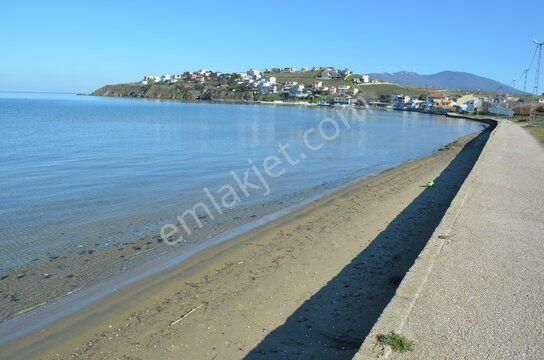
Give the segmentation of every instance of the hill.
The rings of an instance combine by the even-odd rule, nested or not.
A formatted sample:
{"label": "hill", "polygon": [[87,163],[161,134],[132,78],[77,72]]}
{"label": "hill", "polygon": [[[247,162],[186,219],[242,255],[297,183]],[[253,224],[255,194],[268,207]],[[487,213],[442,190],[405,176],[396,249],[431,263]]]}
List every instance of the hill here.
{"label": "hill", "polygon": [[511,93],[522,94],[523,92],[510,86],[501,83],[492,79],[465,72],[445,71],[429,75],[424,75],[413,72],[402,71],[394,73],[373,73],[368,75],[374,78],[385,81],[398,84],[446,89],[454,89],[471,91],[494,92],[507,92]]}
{"label": "hill", "polygon": [[[238,101],[242,102],[263,101],[295,101],[300,99],[287,97],[280,89],[277,93],[263,95],[247,84],[240,84],[231,76],[226,74],[220,77],[211,77],[203,83],[183,79],[173,84],[156,83],[146,84],[139,82],[121,84],[107,85],[94,91],[91,95],[100,96],[146,98],[193,101]],[[347,86],[358,90],[357,97],[372,101],[389,101],[390,95],[403,94],[415,97],[425,96],[435,90],[431,88],[396,84],[382,83],[362,84],[354,81],[361,76],[354,74],[342,79],[321,80],[324,87]],[[317,78],[317,73],[309,71],[305,72],[277,72],[269,75],[276,77],[277,83],[282,84],[290,82],[297,82],[304,85],[306,89],[310,89],[312,82]],[[330,101],[337,95],[318,92],[304,99],[313,103],[322,100]],[[459,91],[443,91],[448,94],[459,95]]]}

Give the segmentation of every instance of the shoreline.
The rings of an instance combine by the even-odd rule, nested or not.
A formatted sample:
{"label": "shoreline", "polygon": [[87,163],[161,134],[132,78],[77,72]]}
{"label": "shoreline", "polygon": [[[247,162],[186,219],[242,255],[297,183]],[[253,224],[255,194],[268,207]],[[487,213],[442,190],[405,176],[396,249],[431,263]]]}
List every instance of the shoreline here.
{"label": "shoreline", "polygon": [[[159,257],[161,263],[176,261],[172,259],[185,259],[187,254],[209,240],[214,243],[216,237],[228,239],[246,230],[260,225],[306,204],[314,200],[381,171],[394,165],[390,164],[376,169],[350,180],[343,179],[337,182],[301,189],[287,196],[263,203],[245,205],[239,208],[232,209],[226,217],[215,223],[202,220],[204,224],[202,232],[195,231],[194,239],[195,243],[184,249],[173,249],[162,244],[159,236],[155,232],[125,237],[116,242],[106,237],[96,240],[94,248],[92,243],[61,249],[54,249],[41,256],[31,257],[25,264],[11,268],[3,268],[0,274],[2,288],[0,294],[0,320],[5,321],[17,317],[44,305],[51,304],[70,294],[95,286],[99,287],[100,283],[125,284],[131,281],[125,272],[136,273],[135,278],[139,277],[137,268],[149,261],[156,264]],[[113,283],[109,280],[121,276],[124,280]]]}
{"label": "shoreline", "polygon": [[[165,270],[158,274],[151,275],[135,284],[128,286],[109,297],[98,301],[77,313],[66,318],[48,327],[49,331],[45,339],[48,344],[54,343],[59,345],[66,334],[62,335],[66,329],[80,326],[75,319],[84,319],[89,320],[89,314],[96,314],[96,309],[110,309],[100,314],[107,313],[110,317],[99,316],[88,322],[88,326],[77,330],[88,336],[103,326],[102,321],[109,319],[126,319],[128,305],[120,307],[119,300],[128,298],[133,310],[149,302],[148,296],[141,297],[142,293],[151,294],[156,294],[155,290],[161,289],[158,293],[168,293],[172,286],[180,286],[180,278],[202,278],[204,268],[209,270],[237,252],[244,251],[244,247],[250,247],[254,249],[260,241],[264,241],[267,246],[272,246],[273,240],[255,240],[258,236],[275,232],[284,232],[283,228],[293,225],[300,218],[308,218],[307,213],[327,211],[323,208],[329,203],[337,201],[361,191],[367,196],[371,196],[366,188],[377,186],[383,191],[387,192],[387,186],[380,182],[396,174],[405,172],[429,162],[441,162],[439,166],[445,166],[459,150],[459,143],[467,142],[473,135],[455,142],[444,151],[438,151],[427,157],[409,162],[366,179],[359,179],[341,189],[312,201],[307,205],[273,221],[265,224],[226,242],[207,248],[178,265]],[[7,346],[8,349],[17,349],[21,344],[30,343],[44,335],[35,333]],[[73,339],[61,346],[66,349],[78,341]],[[40,351],[39,346],[30,348],[24,351]],[[275,256],[273,252],[261,256]],[[237,264],[233,263],[226,268],[231,268]],[[387,196],[395,197],[390,192]],[[160,294],[154,298],[161,298]],[[81,334],[80,339],[86,336]],[[140,295],[135,296],[134,291]]]}

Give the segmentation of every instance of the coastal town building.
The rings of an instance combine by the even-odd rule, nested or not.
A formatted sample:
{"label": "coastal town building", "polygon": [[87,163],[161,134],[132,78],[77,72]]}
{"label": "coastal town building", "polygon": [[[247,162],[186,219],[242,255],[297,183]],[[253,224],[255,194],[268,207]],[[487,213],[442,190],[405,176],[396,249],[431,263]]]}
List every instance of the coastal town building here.
{"label": "coastal town building", "polygon": [[312,83],[311,89],[314,91],[318,91],[322,89],[323,88],[323,84],[322,81],[314,80]]}
{"label": "coastal town building", "polygon": [[340,75],[344,77],[344,78],[352,74],[352,71],[351,70],[346,68],[347,69],[345,69],[341,71],[340,70]]}
{"label": "coastal town building", "polygon": [[246,75],[255,80],[257,80],[261,78],[261,72],[255,69],[251,69],[246,72]]}
{"label": "coastal town building", "polygon": [[[399,110],[441,112],[450,111],[477,113],[487,111],[501,115],[507,115],[511,113],[511,108],[524,100],[520,97],[514,97],[506,93],[494,94],[466,94],[459,97],[448,95],[444,92],[438,90],[416,98],[401,94],[366,101],[360,94],[365,85],[381,81],[373,79],[368,75],[354,75],[351,70],[346,68],[342,70],[332,67],[321,67],[313,66],[311,74],[299,75],[310,71],[306,67],[302,67],[297,71],[292,67],[265,69],[262,73],[259,69],[251,68],[243,72],[221,74],[212,70],[205,69],[179,74],[148,75],[144,76],[140,83],[144,85],[160,84],[171,85],[181,82],[196,84],[208,83],[215,88],[234,92],[239,91],[252,94],[254,99],[263,99],[263,101],[283,101],[291,99],[310,99],[312,103],[336,105],[382,106]],[[295,72],[291,77],[285,75]]]}
{"label": "coastal town building", "polygon": [[473,113],[477,113],[481,111],[482,109],[482,104],[483,106],[482,100],[478,99],[473,99],[475,100],[469,100],[466,104],[466,112]]}
{"label": "coastal town building", "polygon": [[334,104],[337,105],[352,105],[354,104],[354,100],[352,97],[348,96],[338,96],[334,98]]}

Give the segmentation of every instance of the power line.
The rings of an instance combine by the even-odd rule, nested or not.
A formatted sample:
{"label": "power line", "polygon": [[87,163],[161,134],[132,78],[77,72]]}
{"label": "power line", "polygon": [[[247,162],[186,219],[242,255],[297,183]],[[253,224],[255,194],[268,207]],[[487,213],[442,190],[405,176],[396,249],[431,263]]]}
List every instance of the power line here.
{"label": "power line", "polygon": [[528,72],[531,68],[537,53],[537,50],[539,49],[535,49],[535,52],[534,52],[529,65],[528,67],[524,69],[519,77],[519,79],[524,78],[524,86],[523,91],[526,92],[526,87]]}

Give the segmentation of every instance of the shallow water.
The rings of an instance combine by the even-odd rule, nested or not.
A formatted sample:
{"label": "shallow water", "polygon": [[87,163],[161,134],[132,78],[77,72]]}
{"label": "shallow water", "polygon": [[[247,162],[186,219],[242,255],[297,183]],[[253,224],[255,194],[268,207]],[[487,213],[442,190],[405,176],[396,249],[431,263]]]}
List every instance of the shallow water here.
{"label": "shallow water", "polygon": [[[27,264],[33,260],[113,246],[145,236],[158,236],[163,225],[171,223],[177,226],[176,238],[182,235],[185,241],[175,247],[204,240],[216,234],[293,204],[362,176],[373,174],[406,161],[424,156],[460,137],[481,129],[481,125],[473,122],[415,113],[336,110],[304,107],[185,103],[87,97],[73,95],[0,93],[0,271]],[[201,208],[199,214],[202,227],[191,217],[185,217],[190,234],[186,232],[177,218],[198,202],[206,204],[212,216]],[[282,162],[273,169],[274,178],[264,172],[263,159],[275,155]],[[252,184],[245,193],[238,185],[231,170],[242,180],[247,170]],[[312,147],[323,146],[318,150],[309,149],[303,138],[308,129],[316,129],[306,136]],[[222,199],[230,185],[237,195]],[[229,201],[239,198],[231,210],[224,206]],[[283,152],[278,152],[278,143],[288,146]],[[326,119],[322,127],[324,136],[319,134],[319,123]],[[254,164],[264,180],[251,168]],[[221,210],[213,205],[212,197]]]}

